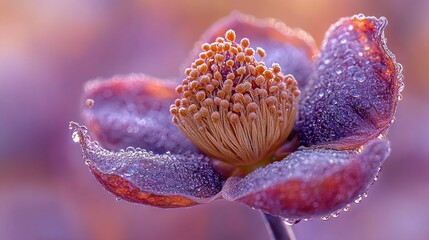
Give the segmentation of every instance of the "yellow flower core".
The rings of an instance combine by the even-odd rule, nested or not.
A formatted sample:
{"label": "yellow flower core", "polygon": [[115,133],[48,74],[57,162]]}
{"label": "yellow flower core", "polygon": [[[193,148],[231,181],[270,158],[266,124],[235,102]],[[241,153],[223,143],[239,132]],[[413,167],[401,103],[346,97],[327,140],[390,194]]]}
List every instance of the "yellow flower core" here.
{"label": "yellow flower core", "polygon": [[300,93],[297,87],[297,83],[293,76],[282,74],[279,64],[274,63],[269,69],[263,61],[257,61],[255,57],[256,52],[262,60],[266,53],[262,48],[253,49],[249,47],[250,41],[246,38],[241,39],[240,43],[235,42],[236,36],[234,30],[227,30],[225,38],[219,37],[215,42],[202,44],[202,51],[190,67],[185,70],[186,77],[176,89],[180,96],[170,108],[173,120],[181,130],[197,147],[210,156],[224,163],[237,167],[246,167],[255,165],[270,158],[273,153],[287,138],[293,126],[297,108],[298,97]]}

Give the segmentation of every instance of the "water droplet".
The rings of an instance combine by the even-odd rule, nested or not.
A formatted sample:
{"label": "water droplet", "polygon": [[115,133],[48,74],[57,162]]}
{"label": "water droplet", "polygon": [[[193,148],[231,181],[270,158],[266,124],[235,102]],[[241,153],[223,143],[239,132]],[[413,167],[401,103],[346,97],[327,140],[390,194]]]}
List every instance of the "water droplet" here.
{"label": "water droplet", "polygon": [[331,214],[331,217],[336,218],[340,215],[341,211],[339,210]]}
{"label": "water droplet", "polygon": [[348,28],[349,31],[352,31],[354,27],[352,26],[354,25],[349,25]]}
{"label": "water droplet", "polygon": [[369,45],[365,45],[364,48],[365,52],[366,51],[370,50],[370,46]]}
{"label": "water droplet", "polygon": [[117,201],[121,201],[123,199],[117,196],[115,197]]}
{"label": "water droplet", "polygon": [[283,218],[283,222],[287,225],[291,226],[299,222],[301,220],[299,219],[289,219],[285,218],[284,220]]}
{"label": "water droplet", "polygon": [[324,92],[322,91],[321,92],[320,91],[318,95],[321,99],[324,95]]}
{"label": "water droplet", "polygon": [[363,71],[359,70],[355,72],[352,78],[352,79],[361,83],[365,81],[365,75]]}
{"label": "water droplet", "polygon": [[336,72],[339,76],[342,72],[342,70],[338,69],[337,68]]}
{"label": "water droplet", "polygon": [[127,127],[127,132],[130,133],[130,134],[135,132],[135,131],[134,127],[130,126]]}
{"label": "water droplet", "polygon": [[74,131],[72,134],[72,140],[76,143],[80,142],[80,136],[78,131]]}
{"label": "water droplet", "polygon": [[348,57],[348,58],[343,61],[343,62],[345,66],[349,66],[356,65],[356,60],[352,57]]}
{"label": "water droplet", "polygon": [[343,209],[344,212],[348,212],[350,210],[351,206],[349,203],[348,205],[346,205]]}
{"label": "water droplet", "polygon": [[399,83],[399,90],[398,88],[399,92],[402,92],[403,91],[405,86],[403,82],[401,80]]}
{"label": "water droplet", "polygon": [[366,198],[369,196],[367,195],[369,194],[365,193],[362,195]]}
{"label": "water droplet", "polygon": [[403,97],[402,94],[399,94],[398,97],[398,101],[402,100]]}
{"label": "water droplet", "polygon": [[90,166],[91,165],[91,161],[88,159],[87,159],[84,161],[85,165]]}
{"label": "water droplet", "polygon": [[129,152],[135,152],[136,151],[134,147],[130,146],[126,148],[126,151]]}
{"label": "water droplet", "polygon": [[329,64],[330,63],[330,59],[325,59],[324,62],[324,64]]}
{"label": "water droplet", "polygon": [[357,90],[353,90],[350,92],[352,97],[357,98],[361,97],[360,96],[359,92]]}
{"label": "water droplet", "polygon": [[361,13],[356,16],[358,20],[363,20],[365,17],[365,15]]}
{"label": "water droplet", "polygon": [[347,43],[347,39],[343,39],[339,42],[342,44],[343,44]]}
{"label": "water droplet", "polygon": [[353,201],[357,204],[361,202],[362,200],[362,196],[358,196],[358,198],[357,198]]}
{"label": "water droplet", "polygon": [[95,101],[92,99],[86,99],[85,102],[86,106],[90,108],[92,108],[94,105]]}
{"label": "water droplet", "polygon": [[322,215],[321,220],[325,221],[329,220],[331,216],[329,215],[325,215],[327,216],[323,216]]}

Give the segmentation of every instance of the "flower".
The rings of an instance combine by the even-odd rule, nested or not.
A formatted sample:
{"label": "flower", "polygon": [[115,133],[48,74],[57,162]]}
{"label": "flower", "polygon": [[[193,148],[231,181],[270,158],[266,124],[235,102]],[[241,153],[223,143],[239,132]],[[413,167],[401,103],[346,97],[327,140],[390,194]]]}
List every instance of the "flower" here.
{"label": "flower", "polygon": [[389,155],[390,149],[386,134],[393,120],[403,86],[402,67],[387,48],[383,30],[388,22],[384,17],[378,18],[359,15],[341,19],[329,29],[319,52],[310,36],[301,30],[291,29],[273,20],[258,20],[236,12],[210,28],[202,37],[203,41],[191,54],[192,59],[180,81],[161,80],[145,75],[118,76],[108,80],[94,80],[86,84],[84,92],[85,101],[83,115],[91,133],[97,141],[91,140],[87,128],[71,121],[73,140],[80,143],[85,161],[90,170],[105,188],[120,198],[130,201],[160,207],[184,207],[212,201],[220,198],[243,203],[267,213],[294,221],[305,218],[337,216],[341,209],[348,210],[351,202],[360,200],[376,177],[383,162]]}

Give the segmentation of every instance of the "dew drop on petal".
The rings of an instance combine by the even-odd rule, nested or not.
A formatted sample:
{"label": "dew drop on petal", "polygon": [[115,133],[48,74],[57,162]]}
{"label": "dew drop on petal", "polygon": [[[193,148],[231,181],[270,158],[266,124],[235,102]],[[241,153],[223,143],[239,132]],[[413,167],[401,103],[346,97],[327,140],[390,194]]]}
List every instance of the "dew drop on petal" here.
{"label": "dew drop on petal", "polygon": [[85,165],[90,166],[91,165],[91,161],[87,159],[87,160],[84,161]]}
{"label": "dew drop on petal", "polygon": [[399,82],[398,85],[399,83],[398,90],[400,94],[404,89],[403,74],[402,76],[403,67],[402,65],[398,63],[397,66],[397,73],[399,80]]}
{"label": "dew drop on petal", "polygon": [[358,196],[354,201],[356,204],[360,203],[362,200],[362,196]]}
{"label": "dew drop on petal", "polygon": [[339,76],[342,72],[342,70],[338,69],[337,68],[336,72]]}
{"label": "dew drop on petal", "polygon": [[331,213],[331,217],[336,218],[340,215],[341,211],[339,209],[338,211]]}
{"label": "dew drop on petal", "polygon": [[346,205],[343,209],[344,212],[348,212],[350,210],[351,206],[349,203],[348,205]]}
{"label": "dew drop on petal", "polygon": [[73,142],[78,143],[80,141],[80,137],[78,132],[76,131],[75,130],[72,134],[72,138]]}
{"label": "dew drop on petal", "polygon": [[130,126],[127,127],[127,132],[130,134],[134,133],[135,131],[134,127]]}
{"label": "dew drop on petal", "polygon": [[130,146],[126,148],[127,153],[128,152],[132,152],[131,153],[136,151],[134,147]]}
{"label": "dew drop on petal", "polygon": [[359,92],[357,90],[354,90],[350,91],[351,96],[355,98],[359,98],[360,96]]}
{"label": "dew drop on petal", "polygon": [[283,219],[284,224],[291,226],[299,222],[301,220],[299,219],[290,219],[287,218]]}
{"label": "dew drop on petal", "polygon": [[92,108],[94,105],[95,101],[92,99],[86,99],[85,103],[87,107]]}
{"label": "dew drop on petal", "polygon": [[353,76],[352,79],[361,83],[365,81],[365,75],[363,71],[356,71]]}
{"label": "dew drop on petal", "polygon": [[365,18],[365,15],[361,13],[357,15],[357,19],[362,20]]}

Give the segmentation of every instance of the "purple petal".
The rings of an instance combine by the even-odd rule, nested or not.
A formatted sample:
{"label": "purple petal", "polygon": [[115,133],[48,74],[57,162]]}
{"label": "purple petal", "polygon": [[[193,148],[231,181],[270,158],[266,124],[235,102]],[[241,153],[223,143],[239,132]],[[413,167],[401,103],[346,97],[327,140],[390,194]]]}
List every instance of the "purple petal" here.
{"label": "purple petal", "polygon": [[361,145],[385,132],[392,122],[402,87],[402,66],[396,62],[394,55],[387,49],[384,31],[388,21],[383,17],[379,19],[360,15],[350,18],[345,18],[334,24],[328,32],[317,61],[317,81],[303,92],[299,120],[297,124],[302,144],[307,145],[318,145],[329,147],[351,149]]}
{"label": "purple petal", "polygon": [[172,122],[169,112],[169,107],[177,96],[174,90],[175,86],[171,83],[166,81],[161,81],[154,78],[143,75],[120,76],[107,80],[94,80],[85,85],[84,99],[89,99],[90,106],[84,106],[83,116],[91,132],[100,143],[105,147],[109,149],[116,150],[130,146],[143,148],[158,153],[164,153],[168,151],[172,153],[181,153],[187,151],[196,152],[197,150],[193,145]]}
{"label": "purple petal", "polygon": [[73,140],[80,143],[85,161],[94,175],[106,189],[122,199],[143,204],[161,207],[183,207],[207,202],[215,199],[220,191],[222,184],[219,174],[214,171],[209,164],[209,159],[203,155],[187,153],[188,154],[174,154],[168,153],[162,154],[158,154],[138,148],[128,148],[124,151],[114,152],[104,149],[96,142],[91,141],[86,128],[73,122],[69,124],[73,132]]}
{"label": "purple petal", "polygon": [[[220,20],[205,32],[202,37],[202,41],[207,42],[211,42],[215,41],[217,37],[224,36],[225,32],[230,29],[234,30],[237,36],[238,42],[242,38],[250,38],[250,48],[262,47],[266,51],[267,55],[263,59],[267,66],[271,66],[274,63],[279,63],[284,74],[292,74],[298,82],[300,88],[305,86],[313,70],[313,62],[312,57],[316,54],[317,50],[313,38],[308,34],[302,30],[298,29],[291,29],[282,23],[272,19],[257,19],[251,16],[245,15],[238,12],[234,12],[225,18]],[[197,44],[196,50],[192,55],[193,57],[201,51],[201,44]]]}
{"label": "purple petal", "polygon": [[263,168],[258,169],[243,178],[235,178],[227,181],[223,190],[223,195],[225,199],[241,202],[270,214],[290,219],[300,219],[326,215],[344,207],[361,195],[365,194],[369,186],[377,175],[381,165],[390,152],[388,140],[373,140],[360,152],[354,151],[304,148],[293,153],[281,161],[273,163]]}

